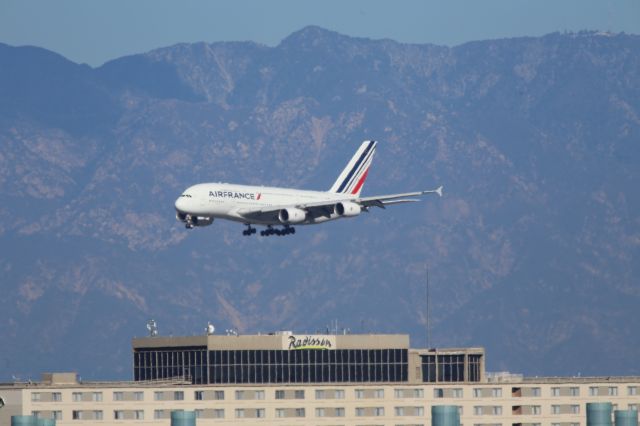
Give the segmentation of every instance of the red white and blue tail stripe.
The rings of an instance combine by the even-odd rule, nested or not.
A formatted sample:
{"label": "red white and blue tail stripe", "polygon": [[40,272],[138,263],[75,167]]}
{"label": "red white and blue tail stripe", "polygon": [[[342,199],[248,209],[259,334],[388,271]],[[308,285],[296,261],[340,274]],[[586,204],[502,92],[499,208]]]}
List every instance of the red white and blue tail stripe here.
{"label": "red white and blue tail stripe", "polygon": [[347,165],[331,188],[330,192],[356,195],[360,194],[363,185],[368,173],[369,168],[371,164],[377,143],[376,141],[364,141],[358,150]]}

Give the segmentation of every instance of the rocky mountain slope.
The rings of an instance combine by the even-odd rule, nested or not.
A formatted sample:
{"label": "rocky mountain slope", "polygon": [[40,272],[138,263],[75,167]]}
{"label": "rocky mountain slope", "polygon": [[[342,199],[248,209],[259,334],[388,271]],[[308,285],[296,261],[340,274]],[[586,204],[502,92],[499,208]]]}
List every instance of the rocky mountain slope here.
{"label": "rocky mountain slope", "polygon": [[[36,376],[41,371],[75,369],[85,378],[130,378],[130,337],[144,334],[146,319],[156,318],[162,335],[202,333],[208,319],[220,329],[235,327],[247,333],[287,329],[314,332],[336,319],[353,332],[410,332],[414,346],[425,345],[425,278],[428,264],[432,299],[432,346],[485,345],[489,370],[508,370],[538,375],[640,374],[635,356],[640,348],[640,268],[640,36],[585,33],[473,42],[452,48],[353,38],[311,26],[295,33],[273,48],[251,43],[182,44],[118,59],[94,69],[39,48],[0,46],[0,307],[4,325],[0,330],[0,378]],[[369,213],[360,218],[300,229],[294,237],[243,238],[240,225],[216,221],[211,227],[187,231],[174,220],[173,202],[183,189],[196,182],[217,181],[327,189],[362,139],[381,141],[363,194],[390,193],[445,185],[445,197]]]}

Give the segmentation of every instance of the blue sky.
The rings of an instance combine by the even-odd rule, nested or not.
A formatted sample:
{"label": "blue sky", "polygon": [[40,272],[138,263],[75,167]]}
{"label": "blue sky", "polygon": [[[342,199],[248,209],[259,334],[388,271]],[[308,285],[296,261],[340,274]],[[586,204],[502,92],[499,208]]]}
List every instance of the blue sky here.
{"label": "blue sky", "polygon": [[294,31],[308,25],[317,25],[349,35],[374,38],[389,38],[403,42],[454,45],[473,40],[543,34],[556,31],[576,31],[588,29],[640,34],[640,0],[410,0],[388,1],[366,0],[326,0],[316,1],[294,0],[236,0],[230,1],[176,0],[0,0],[0,42],[16,45],[35,45],[54,50],[72,60],[96,66],[106,61],[123,55],[142,52],[180,42],[250,40],[273,46]]}

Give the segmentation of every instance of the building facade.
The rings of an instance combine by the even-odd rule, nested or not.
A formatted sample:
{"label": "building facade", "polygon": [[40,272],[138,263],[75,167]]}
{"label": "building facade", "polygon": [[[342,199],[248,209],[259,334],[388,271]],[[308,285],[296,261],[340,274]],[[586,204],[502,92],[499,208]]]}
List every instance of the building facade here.
{"label": "building facade", "polygon": [[6,404],[0,411],[0,425],[9,424],[10,415],[24,414],[57,419],[57,425],[169,425],[171,410],[195,410],[200,425],[235,424],[298,425],[368,425],[429,425],[432,405],[454,405],[459,407],[462,425],[470,426],[586,426],[586,402],[612,402],[617,409],[639,408],[640,404],[640,377],[562,378],[527,378],[517,375],[484,373],[484,351],[480,348],[433,350],[410,349],[407,335],[355,335],[297,336],[290,333],[264,336],[212,336],[133,339],[134,380],[129,382],[77,382],[75,374],[46,374],[42,381],[33,383],[13,383],[0,385],[0,396]]}

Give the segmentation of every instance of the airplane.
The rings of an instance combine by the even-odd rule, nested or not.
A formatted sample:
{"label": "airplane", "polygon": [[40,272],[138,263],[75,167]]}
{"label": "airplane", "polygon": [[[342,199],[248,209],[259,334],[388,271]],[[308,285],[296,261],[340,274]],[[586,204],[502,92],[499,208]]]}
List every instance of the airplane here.
{"label": "airplane", "polygon": [[311,225],[338,219],[355,217],[375,206],[383,209],[387,206],[420,201],[414,198],[432,193],[442,197],[443,186],[431,190],[365,197],[359,196],[365,182],[378,142],[371,140],[363,142],[328,192],[271,187],[239,185],[224,183],[201,183],[187,188],[175,201],[176,218],[188,229],[211,225],[214,219],[224,219],[242,223],[247,226],[242,235],[249,236],[258,232],[252,225],[267,226],[260,232],[261,236],[296,234],[295,225]]}

